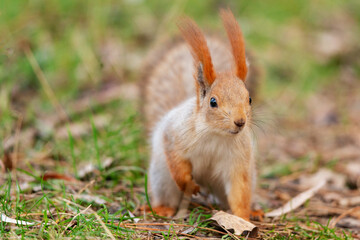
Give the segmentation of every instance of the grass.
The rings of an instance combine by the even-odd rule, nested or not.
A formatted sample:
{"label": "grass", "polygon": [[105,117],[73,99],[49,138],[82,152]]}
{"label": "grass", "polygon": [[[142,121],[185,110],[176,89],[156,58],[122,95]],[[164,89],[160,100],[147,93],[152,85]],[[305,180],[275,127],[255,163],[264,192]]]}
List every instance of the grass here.
{"label": "grass", "polygon": [[[31,145],[21,139],[18,148],[5,149],[4,144],[0,144],[0,159],[7,154],[18,153],[16,174],[4,174],[0,179],[0,212],[10,217],[36,223],[32,226],[14,225],[0,221],[0,235],[6,238],[112,238],[140,239],[147,236],[147,232],[123,227],[120,223],[152,217],[131,215],[141,205],[146,204],[147,194],[144,189],[148,155],[147,143],[138,109],[139,102],[120,98],[98,106],[94,104],[86,110],[70,114],[70,121],[56,122],[54,127],[51,117],[60,112],[57,102],[68,113],[74,112],[74,103],[79,99],[120,83],[137,81],[141,60],[154,42],[162,37],[176,34],[175,22],[177,17],[185,13],[191,16],[204,28],[215,32],[222,28],[217,14],[219,7],[230,6],[241,23],[247,43],[266,73],[259,95],[269,103],[282,97],[284,89],[293,97],[291,110],[286,104],[278,109],[298,116],[303,113],[305,98],[323,87],[332,84],[341,75],[343,58],[331,58],[320,61],[309,44],[316,33],[327,30],[326,23],[331,15],[350,17],[349,24],[357,25],[360,20],[360,5],[357,0],[341,1],[288,1],[276,0],[269,3],[261,1],[242,2],[230,1],[178,1],[174,2],[133,0],[88,2],[67,0],[57,1],[36,1],[15,0],[0,2],[0,142],[4,143],[19,130],[34,129],[38,132]],[[352,239],[348,233],[339,236],[337,231],[319,223],[309,223],[317,226],[315,230],[294,224],[297,220],[285,219],[291,226],[284,231],[270,230],[264,233],[264,237],[276,239],[300,238],[317,239]],[[307,159],[293,160],[297,165],[293,168],[292,163],[267,170],[268,176],[277,177],[304,170],[301,165]],[[192,211],[188,219],[182,223],[207,227],[205,220],[212,215],[200,208]],[[82,182],[74,184],[58,180],[43,181],[41,177],[47,171],[71,175]],[[166,231],[159,231],[157,235],[167,240],[177,236],[177,230],[170,228]],[[74,122],[87,126],[85,133],[77,135],[69,129]],[[96,168],[85,176],[78,176],[90,162]],[[66,129],[67,137],[57,137],[57,131],[62,127]],[[104,116],[104,123],[96,125],[96,116]],[[110,167],[103,166],[104,160],[112,159]],[[94,197],[86,199],[78,193],[85,193]],[[354,37],[360,36],[360,31],[354,30]],[[360,73],[359,63],[354,68]],[[31,49],[32,59],[26,49]]]}

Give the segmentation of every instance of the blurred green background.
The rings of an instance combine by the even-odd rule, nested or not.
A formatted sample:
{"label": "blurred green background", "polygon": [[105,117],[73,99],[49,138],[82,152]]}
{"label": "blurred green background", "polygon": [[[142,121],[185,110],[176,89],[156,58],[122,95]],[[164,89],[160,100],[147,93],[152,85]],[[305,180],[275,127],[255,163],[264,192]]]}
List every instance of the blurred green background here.
{"label": "blurred green background", "polygon": [[[69,158],[85,159],[110,155],[117,158],[127,159],[129,164],[138,163],[144,164],[145,155],[137,155],[144,142],[136,104],[132,101],[119,99],[109,104],[91,108],[83,113],[70,117],[72,121],[86,119],[95,114],[106,114],[110,119],[104,128],[95,131],[99,131],[98,150],[94,150],[94,141],[87,147],[88,142],[85,138],[69,143],[69,138],[62,142],[54,139],[53,128],[46,132],[41,120],[55,113],[54,98],[66,112],[71,110],[73,101],[111,86],[130,82],[137,83],[142,62],[149,50],[157,41],[177,34],[176,19],[185,14],[195,19],[202,28],[213,33],[224,34],[218,14],[218,9],[222,7],[230,7],[241,24],[248,48],[254,55],[263,77],[259,91],[261,97],[268,105],[284,111],[289,115],[302,116],[304,100],[310,94],[332,85],[338,89],[337,93],[341,96],[341,87],[359,80],[360,68],[358,39],[360,35],[360,2],[356,0],[343,1],[339,0],[295,1],[276,0],[272,1],[149,1],[135,0],[111,1],[33,0],[29,1],[17,0],[8,1],[2,0],[0,4],[0,138],[5,140],[14,134],[20,115],[22,119],[22,129],[34,127],[40,130],[40,137],[35,140],[34,148],[41,151],[46,144],[58,150]],[[40,82],[35,69],[30,63],[32,53],[54,93],[52,102]],[[68,151],[72,151],[72,157],[68,156]]]}

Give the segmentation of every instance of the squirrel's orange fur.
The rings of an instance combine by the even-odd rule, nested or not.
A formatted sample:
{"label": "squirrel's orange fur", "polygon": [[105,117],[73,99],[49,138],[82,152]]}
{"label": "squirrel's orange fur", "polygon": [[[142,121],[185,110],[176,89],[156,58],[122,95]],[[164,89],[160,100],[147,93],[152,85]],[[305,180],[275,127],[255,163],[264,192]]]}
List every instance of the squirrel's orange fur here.
{"label": "squirrel's orange fur", "polygon": [[[146,119],[150,125],[152,150],[149,172],[149,186],[152,204],[158,214],[171,215],[175,212],[179,204],[183,193],[190,195],[199,191],[211,193],[223,208],[230,208],[235,215],[249,219],[252,192],[255,180],[254,143],[250,128],[251,116],[251,108],[249,98],[249,93],[244,83],[247,75],[247,69],[243,39],[240,28],[230,10],[221,10],[221,16],[232,47],[230,52],[224,43],[215,38],[206,38],[192,20],[188,18],[183,19],[179,25],[180,30],[190,49],[182,43],[178,43],[161,57],[146,77],[144,93],[144,111]],[[235,62],[235,71],[232,63]]]}
{"label": "squirrel's orange fur", "polygon": [[246,61],[245,50],[245,46],[243,38],[242,32],[234,16],[230,10],[221,10],[220,13],[228,38],[229,38],[232,49],[232,55],[233,53],[236,69],[236,73],[239,78],[244,81],[246,80],[247,73],[248,71]]}
{"label": "squirrel's orange fur", "polygon": [[184,38],[191,48],[191,50],[194,60],[195,66],[197,69],[200,63],[203,65],[203,69],[205,77],[205,79],[210,86],[214,82],[216,75],[214,70],[209,50],[204,36],[201,31],[196,24],[192,19],[185,17],[178,25],[178,26]]}

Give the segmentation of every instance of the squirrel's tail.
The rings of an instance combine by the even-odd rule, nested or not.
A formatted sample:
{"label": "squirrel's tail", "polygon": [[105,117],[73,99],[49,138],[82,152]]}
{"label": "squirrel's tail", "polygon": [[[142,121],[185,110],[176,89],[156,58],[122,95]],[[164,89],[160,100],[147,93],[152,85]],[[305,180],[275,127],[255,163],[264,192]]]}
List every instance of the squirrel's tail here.
{"label": "squirrel's tail", "polygon": [[[156,123],[170,110],[186,99],[188,98],[182,79],[186,78],[186,74],[192,80],[192,60],[190,54],[183,54],[188,52],[185,45],[180,37],[174,38],[176,39],[163,41],[153,47],[144,62],[140,76],[139,84],[141,95],[140,107],[142,115],[144,118],[145,126],[148,133],[152,130]],[[193,81],[191,81],[187,87],[192,87]],[[179,66],[184,69],[185,72],[180,71]],[[188,62],[190,66],[186,66],[186,57]]]}

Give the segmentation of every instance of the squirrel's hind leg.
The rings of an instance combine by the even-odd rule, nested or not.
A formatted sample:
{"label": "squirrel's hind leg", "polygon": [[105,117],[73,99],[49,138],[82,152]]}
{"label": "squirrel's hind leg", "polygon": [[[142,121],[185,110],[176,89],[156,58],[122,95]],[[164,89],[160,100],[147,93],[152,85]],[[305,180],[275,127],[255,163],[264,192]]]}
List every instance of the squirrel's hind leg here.
{"label": "squirrel's hind leg", "polygon": [[171,207],[163,206],[156,206],[158,207],[154,207],[153,210],[156,214],[160,216],[171,217],[175,215],[175,213],[176,209]]}
{"label": "squirrel's hind leg", "polygon": [[[175,215],[176,209],[172,207],[162,206],[153,206],[152,209],[155,214],[161,216],[167,217],[171,217]],[[151,210],[149,206],[147,205],[145,205],[140,207],[140,211],[145,211],[147,213],[151,213]]]}
{"label": "squirrel's hind leg", "polygon": [[153,155],[153,159],[150,163],[149,172],[149,182],[148,188],[150,193],[151,203],[153,210],[159,215],[163,216],[167,216],[174,215],[179,204],[181,199],[182,193],[176,184],[171,175],[168,168],[166,161],[165,156],[161,154],[156,154],[158,155]]}

